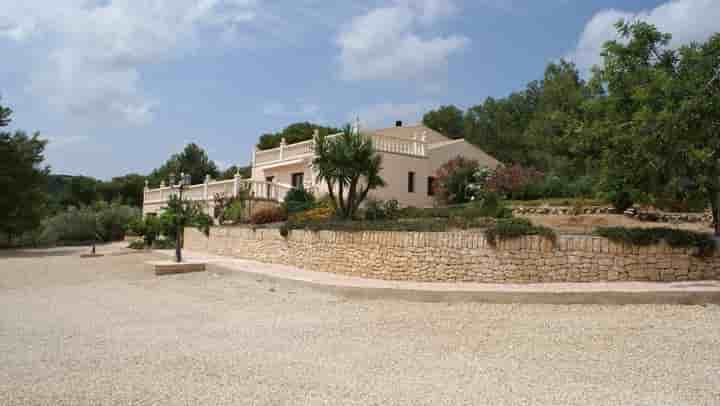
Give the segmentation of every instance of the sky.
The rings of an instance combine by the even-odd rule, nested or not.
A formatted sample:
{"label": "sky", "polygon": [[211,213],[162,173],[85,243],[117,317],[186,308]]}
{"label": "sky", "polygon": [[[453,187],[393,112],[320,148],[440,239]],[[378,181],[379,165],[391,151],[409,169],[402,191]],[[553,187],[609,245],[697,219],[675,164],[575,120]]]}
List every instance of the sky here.
{"label": "sky", "polygon": [[576,63],[583,73],[599,62],[602,43],[615,37],[613,23],[620,19],[643,19],[674,35],[671,47],[705,39],[720,29],[720,0],[384,0],[0,0],[0,103],[15,110],[11,130],[39,131],[49,142],[45,158],[55,173],[88,175],[103,179],[130,173],[147,173],[190,142],[199,143],[221,167],[248,164],[254,144],[262,133],[279,131],[292,122],[307,121],[340,127],[357,116],[366,128],[389,127],[398,119],[410,124],[421,122],[423,112],[448,103],[467,109],[489,97],[502,97],[524,88],[528,81],[540,79],[546,65],[563,57]]}

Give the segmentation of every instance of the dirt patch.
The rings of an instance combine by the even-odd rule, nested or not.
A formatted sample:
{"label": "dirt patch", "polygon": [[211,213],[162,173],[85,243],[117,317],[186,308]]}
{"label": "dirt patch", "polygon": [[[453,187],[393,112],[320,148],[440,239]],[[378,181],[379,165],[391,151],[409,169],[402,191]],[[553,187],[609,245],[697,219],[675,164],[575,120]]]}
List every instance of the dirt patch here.
{"label": "dirt patch", "polygon": [[599,215],[580,215],[576,216],[568,215],[524,215],[520,216],[530,219],[534,224],[541,225],[555,229],[558,232],[564,234],[591,234],[595,228],[600,227],[616,226],[654,228],[659,227],[669,227],[695,231],[708,232],[712,231],[709,225],[702,223],[677,223],[643,222],[623,215],[611,214],[603,214]]}

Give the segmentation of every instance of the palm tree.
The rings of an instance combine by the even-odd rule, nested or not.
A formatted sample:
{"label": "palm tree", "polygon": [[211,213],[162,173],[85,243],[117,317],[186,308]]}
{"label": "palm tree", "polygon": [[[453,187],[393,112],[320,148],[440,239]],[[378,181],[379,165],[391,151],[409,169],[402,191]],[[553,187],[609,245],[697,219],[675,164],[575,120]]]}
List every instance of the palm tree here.
{"label": "palm tree", "polygon": [[338,209],[338,215],[345,219],[352,219],[362,203],[367,197],[369,191],[385,185],[384,181],[380,176],[382,159],[374,148],[370,138],[362,136],[358,131],[353,131],[348,124],[339,136],[331,138],[323,134],[317,135],[315,139],[315,157],[312,164],[317,174],[317,182],[325,182],[331,199],[335,202]]}

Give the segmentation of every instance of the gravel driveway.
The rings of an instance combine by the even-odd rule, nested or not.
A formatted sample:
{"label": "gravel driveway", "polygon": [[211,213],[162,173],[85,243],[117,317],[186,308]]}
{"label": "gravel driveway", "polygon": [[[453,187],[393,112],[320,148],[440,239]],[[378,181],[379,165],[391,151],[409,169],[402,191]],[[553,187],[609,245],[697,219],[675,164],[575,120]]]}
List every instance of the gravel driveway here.
{"label": "gravel driveway", "polygon": [[77,248],[25,252],[0,252],[0,405],[69,404],[336,405],[720,405],[720,306],[579,306],[459,304],[353,300],[304,288],[291,288],[237,272],[213,268],[203,273],[156,277],[142,267],[152,254],[138,254],[79,259]]}

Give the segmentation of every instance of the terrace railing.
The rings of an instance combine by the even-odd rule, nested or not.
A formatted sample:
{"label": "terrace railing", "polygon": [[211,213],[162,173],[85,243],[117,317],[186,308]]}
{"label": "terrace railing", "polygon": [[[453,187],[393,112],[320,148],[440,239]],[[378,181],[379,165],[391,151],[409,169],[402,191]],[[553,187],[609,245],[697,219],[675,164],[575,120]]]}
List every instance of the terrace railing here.
{"label": "terrace railing", "polygon": [[[208,179],[205,183],[192,185],[185,188],[183,192],[183,197],[193,201],[209,202],[214,200],[214,195],[219,194],[228,197],[234,197],[239,195],[243,191],[247,191],[250,198],[257,199],[265,199],[280,202],[284,200],[285,195],[293,186],[275,182],[257,181],[249,179],[241,179],[238,175],[234,179],[218,181],[212,181]],[[144,205],[155,205],[167,202],[171,196],[178,194],[178,190],[167,186],[162,186],[155,189],[146,188],[144,192]]]}
{"label": "terrace railing", "polygon": [[[414,139],[410,139],[377,134],[365,135],[370,137],[376,150],[383,152],[395,153],[421,157],[427,156],[426,149],[427,144],[424,136],[418,136]],[[279,147],[265,150],[258,150],[254,152],[254,162],[255,166],[274,162],[307,157],[313,155],[314,145],[314,140],[309,140],[291,144],[287,144],[283,138]],[[341,134],[333,134],[328,137],[333,138]]]}

